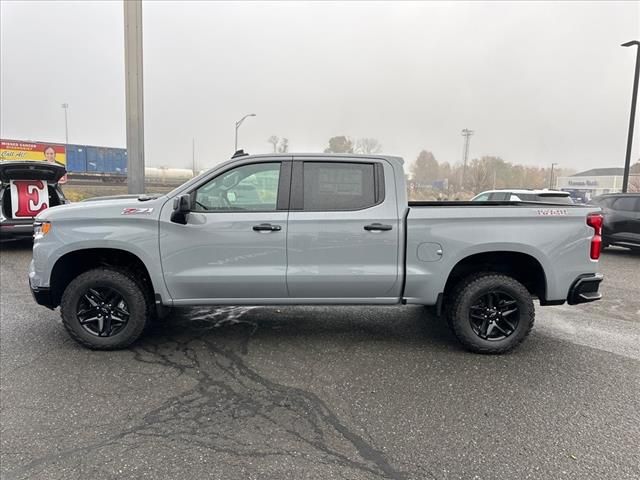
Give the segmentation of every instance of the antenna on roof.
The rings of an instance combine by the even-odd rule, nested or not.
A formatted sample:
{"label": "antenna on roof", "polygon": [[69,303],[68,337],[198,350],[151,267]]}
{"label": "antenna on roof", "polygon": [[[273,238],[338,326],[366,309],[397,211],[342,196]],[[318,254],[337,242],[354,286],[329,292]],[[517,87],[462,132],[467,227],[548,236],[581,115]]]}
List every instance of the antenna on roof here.
{"label": "antenna on roof", "polygon": [[239,149],[233,154],[232,159],[250,155],[247,153],[245,153],[243,149]]}

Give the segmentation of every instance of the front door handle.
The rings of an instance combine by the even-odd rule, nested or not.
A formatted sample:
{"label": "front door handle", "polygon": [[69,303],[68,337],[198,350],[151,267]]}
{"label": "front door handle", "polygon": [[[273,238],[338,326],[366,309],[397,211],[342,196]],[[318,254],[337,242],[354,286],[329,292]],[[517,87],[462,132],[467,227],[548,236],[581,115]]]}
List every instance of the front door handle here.
{"label": "front door handle", "polygon": [[263,224],[255,225],[252,227],[254,231],[259,231],[257,232],[264,231],[279,231],[281,230],[281,226],[277,225],[273,225],[268,223],[261,223]]}
{"label": "front door handle", "polygon": [[387,231],[392,230],[392,225],[387,225],[379,223],[374,223],[364,226],[365,231]]}

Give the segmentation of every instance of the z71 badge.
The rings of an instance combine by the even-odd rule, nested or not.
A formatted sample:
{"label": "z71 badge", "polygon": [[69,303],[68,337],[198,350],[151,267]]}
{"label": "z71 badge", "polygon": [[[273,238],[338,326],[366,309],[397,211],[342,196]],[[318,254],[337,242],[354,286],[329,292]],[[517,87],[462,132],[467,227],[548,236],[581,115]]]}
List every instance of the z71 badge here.
{"label": "z71 badge", "polygon": [[538,209],[537,211],[537,215],[544,216],[564,216],[568,215],[568,210],[566,209]]}
{"label": "z71 badge", "polygon": [[152,213],[153,209],[152,207],[148,207],[144,208],[124,208],[121,213],[123,215],[133,215],[144,214],[148,214]]}

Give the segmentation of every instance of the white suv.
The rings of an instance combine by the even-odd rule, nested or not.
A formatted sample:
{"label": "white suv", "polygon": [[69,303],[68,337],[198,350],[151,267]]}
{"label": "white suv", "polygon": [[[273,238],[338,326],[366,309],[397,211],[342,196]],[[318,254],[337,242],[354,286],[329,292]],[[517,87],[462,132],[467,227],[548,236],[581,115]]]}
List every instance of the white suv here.
{"label": "white suv", "polygon": [[475,196],[471,201],[520,201],[563,204],[570,204],[574,203],[568,192],[551,190],[537,190],[515,189],[511,190],[507,189],[501,190],[492,190],[483,192]]}

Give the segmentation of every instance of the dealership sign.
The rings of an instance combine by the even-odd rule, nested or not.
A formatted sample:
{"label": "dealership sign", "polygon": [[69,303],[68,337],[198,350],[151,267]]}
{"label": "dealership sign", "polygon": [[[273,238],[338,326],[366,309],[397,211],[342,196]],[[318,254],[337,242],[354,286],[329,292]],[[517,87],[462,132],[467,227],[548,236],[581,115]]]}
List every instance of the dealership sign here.
{"label": "dealership sign", "polygon": [[570,180],[569,179],[568,184],[572,186],[598,186],[598,181],[592,180],[579,180],[581,181],[575,180]]}

